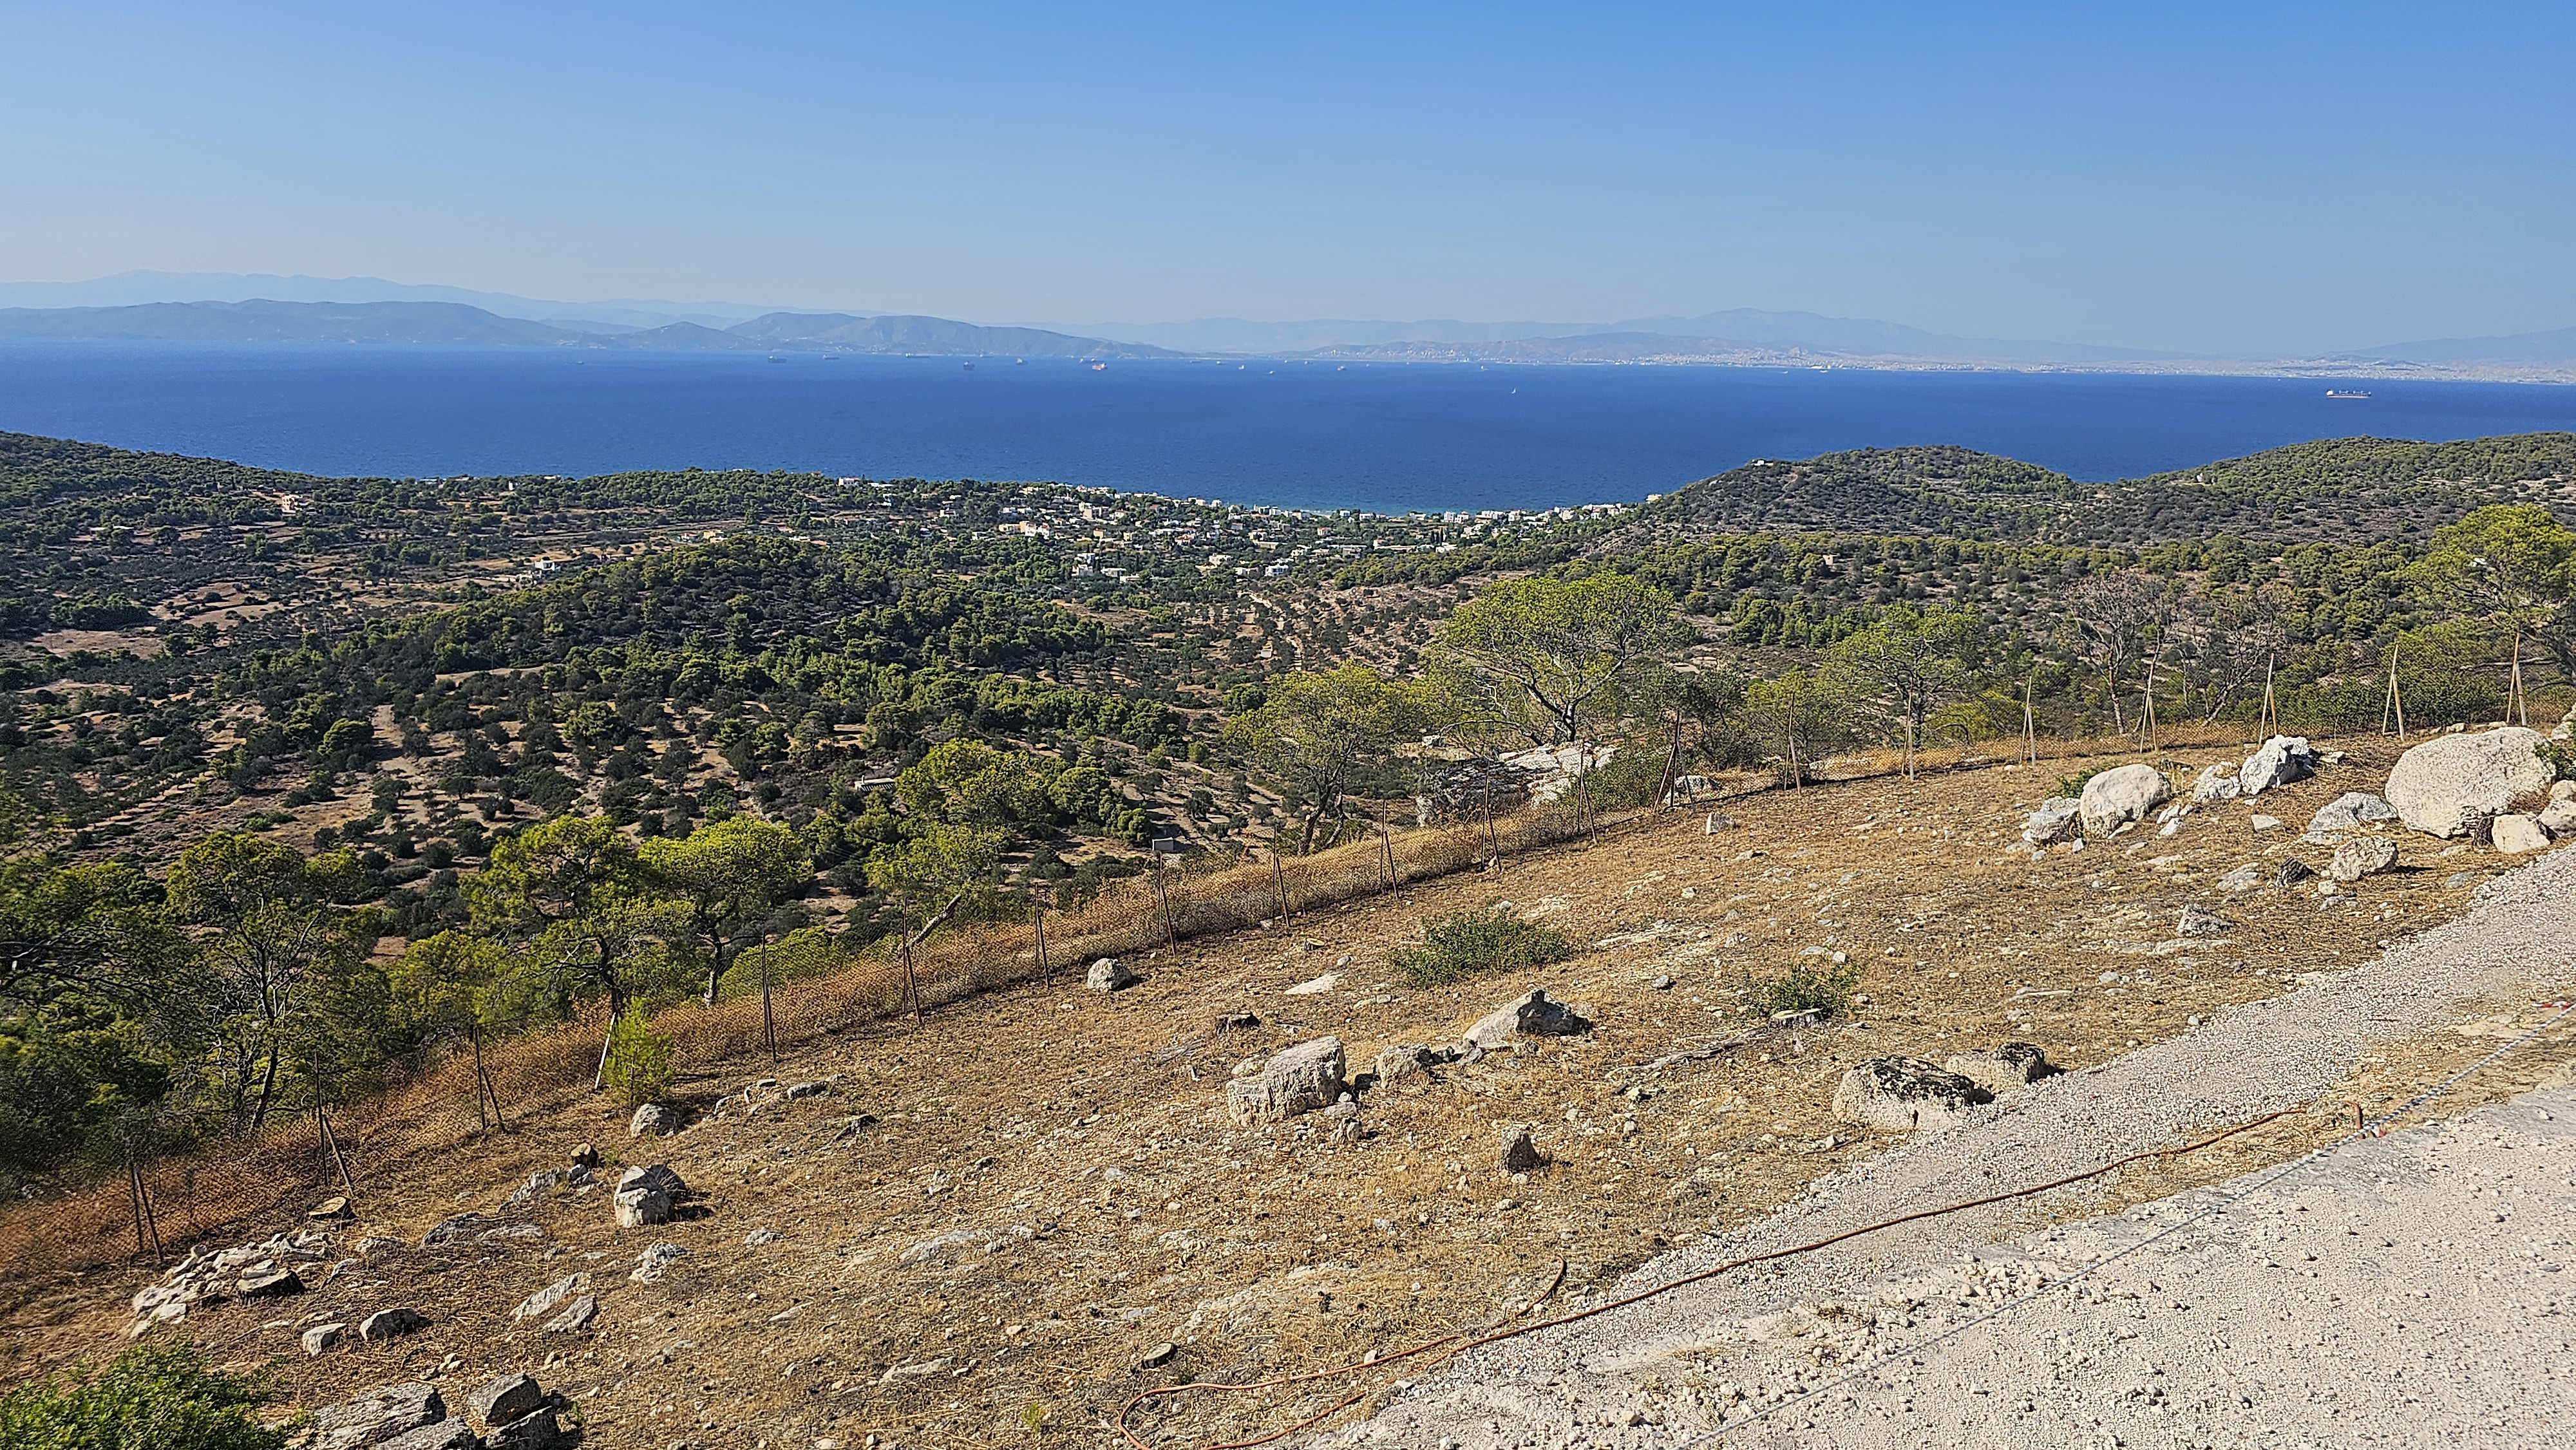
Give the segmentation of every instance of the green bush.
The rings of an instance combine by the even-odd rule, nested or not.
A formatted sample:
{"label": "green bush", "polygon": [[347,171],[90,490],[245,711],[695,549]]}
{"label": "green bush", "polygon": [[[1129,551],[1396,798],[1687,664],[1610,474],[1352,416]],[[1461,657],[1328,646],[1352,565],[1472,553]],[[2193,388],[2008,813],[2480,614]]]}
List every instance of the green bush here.
{"label": "green bush", "polygon": [[247,1412],[268,1397],[265,1387],[253,1380],[208,1369],[192,1345],[172,1339],[129,1348],[103,1366],[87,1366],[24,1385],[0,1395],[0,1444],[15,1450],[274,1450],[288,1442],[290,1429],[264,1429]]}
{"label": "green bush", "polygon": [[1777,974],[1757,979],[1748,969],[1740,974],[1740,987],[1751,1011],[1766,1017],[1774,1013],[1822,1010],[1830,1017],[1845,1014],[1859,985],[1860,969],[1856,963],[1832,964],[1829,958],[1800,956]]}
{"label": "green bush", "polygon": [[2094,777],[2110,767],[2098,767],[2062,777],[2054,790],[2058,798],[2079,799],[2086,784]]}
{"label": "green bush", "polygon": [[1572,945],[1562,932],[1525,921],[1506,911],[1476,911],[1424,924],[1425,945],[1397,948],[1389,953],[1389,962],[1405,985],[1419,988],[1444,984],[1483,971],[1534,966],[1563,960],[1574,954]]}
{"label": "green bush", "polygon": [[2576,746],[2568,742],[2546,739],[2535,744],[2535,753],[2554,770],[2556,781],[2576,781]]}
{"label": "green bush", "polygon": [[642,1004],[632,1003],[612,1025],[606,1052],[605,1082],[620,1094],[628,1107],[638,1107],[666,1098],[673,1082],[673,1040],[653,1030]]}

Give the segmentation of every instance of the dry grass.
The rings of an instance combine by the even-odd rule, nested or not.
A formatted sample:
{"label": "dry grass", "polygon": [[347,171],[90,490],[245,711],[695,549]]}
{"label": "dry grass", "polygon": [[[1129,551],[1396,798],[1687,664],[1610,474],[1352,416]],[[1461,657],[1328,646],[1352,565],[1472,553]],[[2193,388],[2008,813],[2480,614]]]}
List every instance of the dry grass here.
{"label": "dry grass", "polygon": [[[1060,973],[1113,942],[1146,980],[1106,999],[1029,977],[1024,937],[961,941],[939,960],[928,1029],[883,1014],[893,982],[879,965],[803,989],[787,1078],[840,1076],[826,1096],[793,1104],[740,1096],[767,1064],[744,1057],[740,1007],[676,1017],[695,1125],[665,1144],[630,1144],[585,1085],[596,1040],[574,1031],[513,1049],[514,1131],[477,1135],[461,1087],[434,1077],[398,1093],[360,1135],[361,1226],[410,1240],[445,1213],[493,1205],[514,1181],[588,1139],[671,1163],[705,1195],[705,1217],[651,1232],[616,1232],[596,1194],[537,1210],[546,1240],[399,1253],[283,1308],[222,1306],[180,1326],[223,1362],[282,1361],[283,1385],[308,1404],[460,1357],[454,1379],[518,1367],[576,1394],[600,1444],[786,1445],[887,1434],[910,1446],[1017,1444],[1026,1405],[1083,1441],[1134,1390],[1169,1379],[1312,1367],[1491,1319],[1567,1259],[1571,1294],[1605,1283],[1671,1242],[1757,1218],[1876,1143],[1830,1118],[1832,1085],[1859,1058],[2029,1039],[2076,1067],[2181,1030],[2188,1016],[2279,991],[2299,972],[2359,961],[2465,905],[2439,843],[2404,839],[2402,866],[2330,908],[2289,892],[2218,904],[2209,883],[2236,864],[2320,853],[2287,831],[2251,834],[2243,804],[2195,815],[2178,836],[2032,859],[2006,843],[2062,770],[2052,763],[1783,790],[1729,806],[1745,828],[1706,836],[1698,814],[1663,815],[1472,871],[1406,885],[1300,911],[1294,921],[1155,948],[1149,896],[1114,899],[1049,934]],[[1597,1031],[1366,1095],[1363,1142],[1335,1146],[1305,1124],[1239,1128],[1218,1107],[1232,1064],[1322,1032],[1341,1035],[1359,1072],[1381,1045],[1445,1040],[1497,1002],[1541,982],[1583,1007]],[[1502,899],[1574,936],[1585,953],[1544,972],[1410,993],[1391,986],[1384,955],[1431,918]],[[111,1343],[143,1269],[111,1260],[122,1199],[100,1206],[11,1319],[6,1343],[30,1366]],[[1862,1020],[1818,1033],[1771,1036],[1644,1080],[1652,1096],[1625,1098],[1635,1064],[1737,1035],[1736,971],[1775,965],[1814,945],[1864,965]],[[296,1327],[401,1301],[437,1321],[416,1340],[307,1362],[292,1349]],[[578,1343],[510,1323],[513,1300],[578,1268],[604,1290],[601,1327]],[[1157,1414],[1156,1443],[1195,1443],[1286,1419],[1289,1404],[1179,1398]],[[2362,742],[2352,764],[2260,802],[2291,822],[2383,773],[2395,749]],[[1240,874],[1193,882],[1194,925],[1269,906]],[[1553,1164],[1519,1184],[1496,1167],[1497,1135],[1525,1122]],[[225,1231],[233,1241],[282,1223],[310,1173],[277,1184]],[[693,1251],[663,1284],[625,1283],[634,1252],[657,1236]],[[2242,924],[2231,936],[2176,941],[2172,923],[2185,902],[2212,903]],[[2166,747],[2153,757],[2177,770],[2225,753]],[[1333,990],[1291,996],[1283,989],[1329,971]],[[1151,1372],[1136,1361],[1165,1341],[1180,1352]],[[1219,1016],[1247,1010],[1259,1028],[1217,1031]],[[919,1378],[884,1375],[946,1355],[950,1363]],[[1330,867],[1364,882],[1364,855]]]}

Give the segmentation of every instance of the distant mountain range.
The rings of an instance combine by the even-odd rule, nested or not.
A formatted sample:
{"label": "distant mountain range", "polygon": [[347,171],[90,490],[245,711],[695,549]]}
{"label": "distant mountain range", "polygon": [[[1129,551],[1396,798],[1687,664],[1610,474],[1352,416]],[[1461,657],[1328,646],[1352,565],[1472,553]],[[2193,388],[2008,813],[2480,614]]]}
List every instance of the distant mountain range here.
{"label": "distant mountain range", "polygon": [[626,350],[785,350],[978,357],[1133,358],[1173,356],[1161,348],[1015,327],[990,328],[932,317],[771,312],[720,329],[682,320],[648,328],[596,323],[563,323],[501,316],[467,304],[440,301],[294,302],[263,299],[237,302],[162,302],[126,306],[0,309],[0,338],[338,343],[599,348]]}
{"label": "distant mountain range", "polygon": [[1382,362],[1623,363],[2042,368],[2363,376],[2408,375],[2576,380],[2576,327],[2496,337],[2426,340],[2310,357],[2218,357],[2092,345],[1951,335],[1884,321],[1749,309],[1595,322],[1321,319],[1280,323],[1224,317],[1172,323],[1106,323],[992,327],[927,316],[641,299],[571,302],[379,279],[201,273],[131,272],[77,283],[0,283],[0,337],[412,343],[696,350],[784,349],[938,355],[1115,358],[1246,356]]}

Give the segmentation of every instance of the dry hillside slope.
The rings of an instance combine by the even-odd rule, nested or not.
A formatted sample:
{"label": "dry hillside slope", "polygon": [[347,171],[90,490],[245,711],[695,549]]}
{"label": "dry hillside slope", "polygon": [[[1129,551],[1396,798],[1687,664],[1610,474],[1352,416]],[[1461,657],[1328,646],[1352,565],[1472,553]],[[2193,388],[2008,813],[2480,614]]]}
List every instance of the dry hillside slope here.
{"label": "dry hillside slope", "polygon": [[[1104,1425],[1142,1387],[1321,1367],[1498,1318],[1565,1270],[1560,1296],[1596,1294],[1662,1250],[1741,1228],[1890,1144],[1832,1117],[1834,1084],[1858,1060],[2032,1041],[2063,1067],[2096,1065],[2454,917],[2503,863],[2493,855],[2402,835],[2398,867],[2321,900],[2313,885],[2228,894],[2216,882],[2233,868],[2331,852],[2249,824],[2256,810],[2296,823],[2343,791],[2377,789],[2395,749],[2365,740],[2317,779],[2192,814],[2171,839],[2146,831],[2034,860],[2016,832],[2067,761],[1780,790],[1729,805],[1742,828],[1713,832],[1682,812],[1497,865],[1133,961],[1142,983],[1111,996],[1085,992],[1077,974],[838,1037],[774,1069],[759,1061],[681,1082],[687,1126],[667,1139],[629,1139],[623,1115],[585,1097],[426,1161],[360,1162],[357,1204],[299,1296],[203,1306],[172,1327],[227,1364],[277,1363],[281,1388],[306,1407],[424,1374],[461,1389],[499,1370],[525,1370],[573,1396],[591,1443],[614,1446],[960,1446],[1026,1442],[1032,1417],[1068,1443],[1106,1444]],[[1498,1004],[1541,984],[1596,1023],[1589,1036],[1545,1039],[1361,1094],[1357,1141],[1340,1141],[1313,1118],[1242,1127],[1221,1106],[1235,1065],[1328,1032],[1343,1039],[1356,1075],[1387,1045],[1447,1042]],[[1583,951],[1558,967],[1426,991],[1402,988],[1385,961],[1426,919],[1499,902],[1567,931]],[[23,1365],[111,1349],[134,1319],[125,1302],[152,1274],[141,1265],[64,1284],[18,1312],[6,1340]],[[1805,1030],[1749,1030],[1737,989],[1812,948],[1862,964],[1865,1001],[1850,1020]],[[618,1229],[603,1186],[505,1198],[589,1140],[625,1164],[669,1163],[693,1191],[680,1222]],[[1173,1397],[1139,1418],[1156,1447],[1240,1438],[1325,1408],[1340,1393]],[[300,1331],[400,1304],[428,1317],[417,1335],[303,1355]],[[584,1330],[548,1332],[512,1306],[575,1272],[600,1309]],[[1496,1161],[1503,1133],[1526,1124],[1549,1164],[1516,1180]],[[2242,747],[2198,747],[2149,757],[2180,778]],[[450,1243],[420,1247],[432,1225],[469,1210],[490,1216]],[[687,1250],[650,1283],[628,1276],[655,1242]],[[2223,935],[2177,935],[2192,904],[2223,914]]]}

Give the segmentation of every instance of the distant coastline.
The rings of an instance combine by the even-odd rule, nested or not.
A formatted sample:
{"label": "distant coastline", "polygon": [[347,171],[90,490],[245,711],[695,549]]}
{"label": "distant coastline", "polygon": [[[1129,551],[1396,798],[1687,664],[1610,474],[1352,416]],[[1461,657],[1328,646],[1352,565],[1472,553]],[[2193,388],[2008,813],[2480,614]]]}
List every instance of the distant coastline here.
{"label": "distant coastline", "polygon": [[[709,304],[573,304],[437,289],[393,289],[453,292],[453,297],[331,301],[266,298],[0,307],[0,338],[143,342],[356,344],[648,351],[746,351],[971,358],[1184,359],[1204,361],[1777,368],[1842,370],[2124,374],[2175,376],[2576,383],[2576,328],[2503,337],[2435,340],[2305,356],[2213,356],[2047,341],[1958,337],[1876,320],[1748,310],[1601,324],[1204,321],[1189,324],[990,326],[925,315],[781,309],[734,317],[696,310],[682,317],[645,309]],[[78,295],[77,288],[0,285],[0,300]]]}

